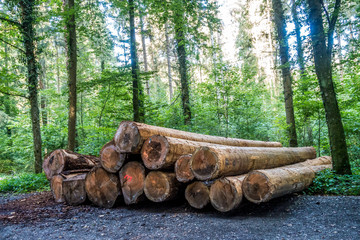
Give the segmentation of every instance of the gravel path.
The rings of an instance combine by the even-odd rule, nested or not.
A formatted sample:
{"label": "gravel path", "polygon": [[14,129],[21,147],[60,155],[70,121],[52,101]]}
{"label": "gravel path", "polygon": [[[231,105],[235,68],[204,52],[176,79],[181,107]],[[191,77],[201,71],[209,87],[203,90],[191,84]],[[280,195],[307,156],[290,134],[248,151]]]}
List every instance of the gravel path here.
{"label": "gravel path", "polygon": [[11,221],[13,215],[17,214],[16,210],[7,207],[10,202],[6,203],[0,195],[0,239],[87,239],[178,239],[312,239],[360,239],[360,197],[343,197],[292,195],[273,200],[268,203],[257,205],[246,203],[238,210],[230,214],[222,214],[217,212],[209,207],[201,211],[197,211],[191,208],[186,204],[179,205],[175,203],[163,204],[144,203],[143,205],[135,207],[120,207],[112,209],[102,209],[89,205],[73,207],[39,200],[37,194],[19,196],[18,203],[27,202],[26,198],[35,198],[37,202],[36,217],[29,219],[24,216],[23,221],[17,222]]}

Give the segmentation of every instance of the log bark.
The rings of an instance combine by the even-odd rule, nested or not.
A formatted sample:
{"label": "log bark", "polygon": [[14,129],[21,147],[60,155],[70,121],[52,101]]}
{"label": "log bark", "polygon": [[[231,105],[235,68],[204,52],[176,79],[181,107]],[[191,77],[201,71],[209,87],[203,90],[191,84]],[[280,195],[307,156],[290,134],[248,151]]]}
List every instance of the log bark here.
{"label": "log bark", "polygon": [[185,190],[185,197],[187,201],[190,205],[191,206],[197,209],[201,209],[207,206],[210,201],[210,197],[209,196],[210,192],[210,188],[211,182],[207,182],[195,181],[187,186]]}
{"label": "log bark", "polygon": [[316,152],[313,147],[291,148],[260,148],[250,147],[248,148],[220,146],[216,148],[212,147],[200,147],[193,155],[191,161],[191,168],[195,177],[200,180],[208,180],[217,178],[221,176],[225,176],[240,175],[256,169],[263,169],[272,168],[304,161],[307,159],[312,159],[316,157]]}
{"label": "log bark", "polygon": [[305,165],[296,164],[277,168],[264,170],[256,170],[249,173],[243,183],[243,191],[246,198],[253,203],[257,203],[266,202],[274,198],[288,194],[304,190],[306,188],[310,185],[315,177],[316,172],[320,171],[327,168],[331,168],[331,164],[323,165],[310,165],[313,164],[318,164],[318,162],[309,160]]}
{"label": "log bark", "polygon": [[154,202],[162,202],[174,199],[178,194],[180,189],[181,184],[176,180],[176,178],[175,173],[170,173],[158,171],[153,171],[149,173],[145,179],[145,183],[144,190],[146,197],[150,200]]}
{"label": "log bark", "polygon": [[75,176],[73,176],[63,180],[62,184],[62,188],[64,197],[66,203],[70,205],[78,205],[83,203],[86,201],[87,197],[85,189],[85,179],[87,174],[86,173],[82,173]]}
{"label": "log bark", "polygon": [[238,208],[242,201],[243,197],[242,185],[244,178],[245,180],[246,175],[239,175],[241,176],[227,177],[217,180],[210,186],[210,200],[213,207],[217,210],[221,212],[228,212]]}
{"label": "log bark", "polygon": [[111,173],[107,172],[107,171],[100,167],[94,167],[87,175],[85,181],[85,189],[88,197],[91,202],[96,205],[100,207],[107,208],[112,208],[119,199],[121,195],[121,188],[119,179],[118,175]]}
{"label": "log bark", "polygon": [[124,121],[120,123],[120,124],[114,137],[115,144],[120,150],[120,152],[131,153],[140,153],[142,146],[146,139],[154,135],[159,135],[176,138],[184,139],[192,141],[203,142],[226,145],[232,146],[247,147],[282,147],[281,143],[277,142],[270,142],[247,140],[241,139],[220,137],[187,132],[178,130],[155,126],[148,125],[146,124],[128,121]]}
{"label": "log bark", "polygon": [[45,157],[43,164],[43,169],[46,175],[49,180],[54,176],[59,174],[64,171],[73,170],[86,169],[89,171],[95,166],[99,165],[99,158],[94,156],[87,155],[83,155],[67,150],[61,149],[57,149],[49,154],[49,155]]}
{"label": "log bark", "polygon": [[124,199],[125,204],[130,205],[130,204],[134,204],[142,200],[142,196],[144,196],[144,191],[145,173],[145,169],[143,165],[139,162],[134,161],[130,162],[129,162],[123,166],[119,173],[120,180],[122,192]]}
{"label": "log bark", "polygon": [[175,164],[175,172],[177,180],[184,183],[192,181],[194,178],[194,176],[191,170],[190,165],[191,154],[187,155],[183,155],[178,158]]}
{"label": "log bark", "polygon": [[109,172],[114,173],[118,172],[123,165],[125,163],[129,161],[134,160],[134,161],[139,160],[140,162],[141,158],[140,155],[131,154],[125,153],[121,153],[114,143],[114,141],[112,140],[104,145],[101,150],[100,153],[100,161],[101,165],[105,170]]}

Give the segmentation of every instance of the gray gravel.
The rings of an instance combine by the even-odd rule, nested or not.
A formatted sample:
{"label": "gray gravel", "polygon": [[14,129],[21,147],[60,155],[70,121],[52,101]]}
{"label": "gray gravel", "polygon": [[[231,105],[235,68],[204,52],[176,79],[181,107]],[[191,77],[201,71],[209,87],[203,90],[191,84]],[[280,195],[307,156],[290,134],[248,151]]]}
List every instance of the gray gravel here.
{"label": "gray gravel", "polygon": [[360,197],[346,197],[290,195],[259,205],[246,203],[238,210],[230,214],[221,214],[210,208],[200,211],[193,210],[186,204],[179,205],[175,203],[163,204],[146,203],[139,207],[120,207],[113,209],[102,209],[90,206],[71,207],[74,215],[67,215],[67,218],[47,218],[35,223],[31,222],[17,224],[11,223],[0,223],[0,239],[87,239],[202,239],[333,239],[360,239]]}

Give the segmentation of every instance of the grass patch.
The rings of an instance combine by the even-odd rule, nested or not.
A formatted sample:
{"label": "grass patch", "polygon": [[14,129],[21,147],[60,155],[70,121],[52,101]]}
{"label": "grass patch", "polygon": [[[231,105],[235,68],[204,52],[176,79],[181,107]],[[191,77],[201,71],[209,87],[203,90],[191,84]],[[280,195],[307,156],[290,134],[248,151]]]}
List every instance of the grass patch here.
{"label": "grass patch", "polygon": [[306,194],[313,195],[335,195],[356,196],[360,196],[360,168],[353,168],[353,175],[341,175],[335,174],[332,170],[328,169],[319,172],[311,185],[305,192]]}
{"label": "grass patch", "polygon": [[23,173],[23,174],[7,176],[2,176],[2,178],[0,178],[0,193],[5,193],[9,192],[16,193],[27,193],[37,191],[43,191],[50,190],[49,183],[44,173],[37,174],[31,173]]}

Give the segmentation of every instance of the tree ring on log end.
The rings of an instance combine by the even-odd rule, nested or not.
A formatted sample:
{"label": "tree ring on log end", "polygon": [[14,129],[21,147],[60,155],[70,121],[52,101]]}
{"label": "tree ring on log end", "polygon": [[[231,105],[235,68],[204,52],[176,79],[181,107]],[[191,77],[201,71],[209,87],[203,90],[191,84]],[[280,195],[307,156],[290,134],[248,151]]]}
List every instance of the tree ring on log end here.
{"label": "tree ring on log end", "polygon": [[183,155],[179,157],[175,164],[175,169],[176,177],[179,182],[183,182],[185,183],[190,181],[193,180],[194,176],[192,171],[191,170],[190,166],[190,162],[192,155]]}
{"label": "tree ring on log end", "polygon": [[212,151],[207,147],[200,147],[193,155],[190,161],[191,167],[191,169],[195,177],[200,180],[207,180],[211,179],[218,169],[218,158],[213,151]]}
{"label": "tree ring on log end", "polygon": [[149,169],[155,170],[156,169],[160,169],[166,162],[166,158],[169,152],[169,145],[168,141],[165,137],[158,135],[154,135],[147,139],[144,144],[141,153],[142,158],[145,166]]}
{"label": "tree ring on log end", "polygon": [[[232,210],[236,208],[241,203],[242,199],[242,193],[238,193],[234,185],[229,181],[225,179],[221,179],[217,180],[211,185],[210,190],[210,198],[212,206],[217,210],[221,212],[227,212]],[[239,199],[239,195],[241,196]]]}
{"label": "tree ring on log end", "polygon": [[100,154],[100,161],[103,168],[109,172],[116,173],[122,166],[126,158],[125,153],[120,153],[117,147],[111,142],[110,142],[106,144],[105,144],[103,148],[101,149]]}
{"label": "tree ring on log end", "polygon": [[132,153],[140,150],[139,148],[141,137],[137,126],[136,123],[128,121],[125,121],[121,122],[119,127],[114,137],[115,145],[120,149],[118,150],[122,153]]}
{"label": "tree ring on log end", "polygon": [[158,171],[153,171],[148,174],[145,180],[145,185],[144,190],[146,197],[150,200],[154,202],[161,202],[167,199],[169,195],[170,191],[170,184],[169,184],[167,176],[163,173]]}
{"label": "tree ring on log end", "polygon": [[271,185],[270,181],[266,175],[258,171],[251,171],[245,179],[242,186],[245,197],[250,201],[254,203],[256,203],[265,202],[270,200],[271,192]]}
{"label": "tree ring on log end", "polygon": [[56,149],[58,150],[53,151],[49,156],[44,159],[43,168],[45,173],[49,180],[51,179],[51,177],[61,173],[63,170],[65,165],[64,158],[63,154],[61,149]]}
{"label": "tree ring on log end", "polygon": [[143,165],[139,162],[134,161],[126,164],[122,167],[119,173],[120,181],[124,200],[127,205],[136,203],[138,200],[139,196],[143,194],[144,190],[145,173],[145,169]]}
{"label": "tree ring on log end", "polygon": [[195,208],[200,209],[204,208],[209,202],[210,201],[209,194],[209,188],[202,182],[198,181],[188,185],[185,192],[185,197],[188,202],[191,206]]}

